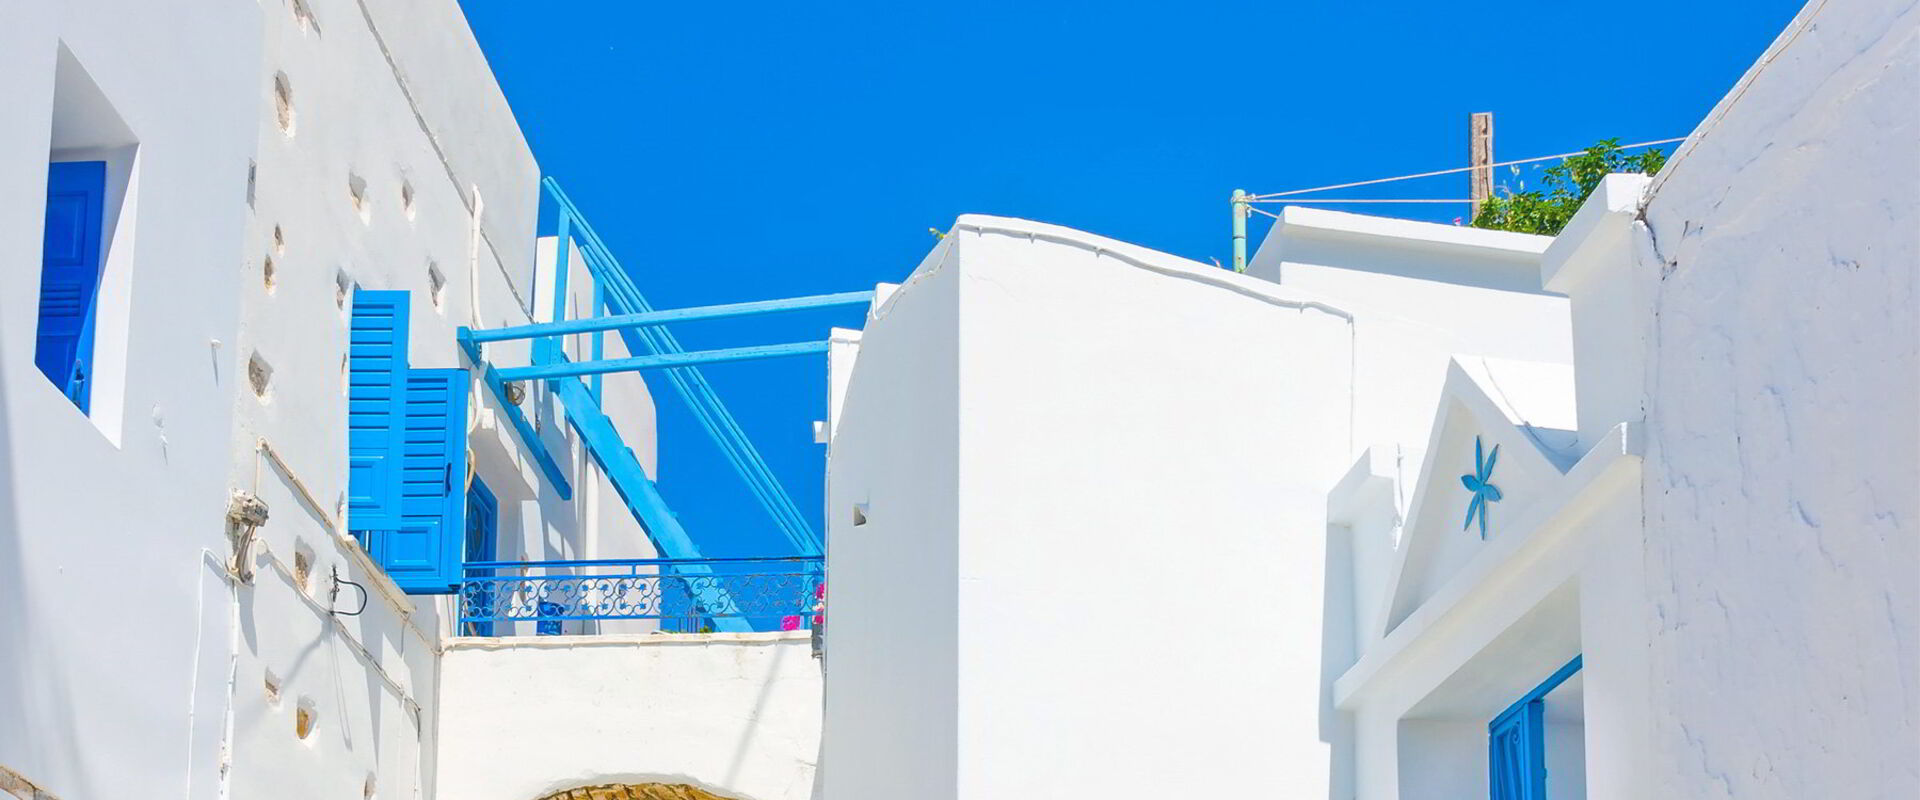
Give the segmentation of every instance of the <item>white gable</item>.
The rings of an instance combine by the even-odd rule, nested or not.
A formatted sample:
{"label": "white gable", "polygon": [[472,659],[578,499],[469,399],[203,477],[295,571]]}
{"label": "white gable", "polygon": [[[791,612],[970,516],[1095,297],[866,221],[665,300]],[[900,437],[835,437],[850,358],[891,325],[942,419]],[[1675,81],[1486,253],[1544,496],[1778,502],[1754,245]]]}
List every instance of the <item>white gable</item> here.
{"label": "white gable", "polygon": [[[1451,364],[1427,452],[1399,543],[1381,632],[1389,631],[1430,597],[1549,488],[1575,460],[1572,370],[1566,366],[1462,357]],[[1477,494],[1471,487],[1482,479],[1493,488]]]}

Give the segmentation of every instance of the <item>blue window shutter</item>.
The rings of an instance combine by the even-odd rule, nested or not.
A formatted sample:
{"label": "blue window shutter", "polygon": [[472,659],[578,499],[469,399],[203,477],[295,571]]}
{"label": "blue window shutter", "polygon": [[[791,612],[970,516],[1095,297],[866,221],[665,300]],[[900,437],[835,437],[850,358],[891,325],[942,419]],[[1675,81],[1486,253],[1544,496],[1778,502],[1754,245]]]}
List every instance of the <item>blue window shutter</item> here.
{"label": "blue window shutter", "polygon": [[83,411],[89,410],[93,318],[101,267],[101,242],[105,201],[105,161],[56,162],[49,165],[35,360],[35,365]]}
{"label": "blue window shutter", "polygon": [[400,432],[400,524],[394,529],[374,530],[370,553],[404,591],[417,594],[453,593],[461,579],[465,537],[466,487],[466,428],[469,376],[464,369],[408,370],[404,382],[404,416]]}
{"label": "blue window shutter", "polygon": [[349,330],[348,423],[348,524],[365,546],[369,544],[365,531],[398,529],[400,522],[399,434],[403,417],[403,394],[407,363],[409,307],[408,292],[355,290]]}

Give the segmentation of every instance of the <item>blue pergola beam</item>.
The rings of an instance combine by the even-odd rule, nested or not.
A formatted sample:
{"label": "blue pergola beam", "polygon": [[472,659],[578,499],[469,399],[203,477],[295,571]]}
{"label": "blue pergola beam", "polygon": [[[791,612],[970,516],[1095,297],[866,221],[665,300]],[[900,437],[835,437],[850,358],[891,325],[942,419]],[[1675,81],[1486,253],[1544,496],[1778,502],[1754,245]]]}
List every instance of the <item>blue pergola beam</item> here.
{"label": "blue pergola beam", "polygon": [[601,374],[674,368],[716,363],[770,359],[824,353],[828,348],[828,341],[806,342],[663,354],[582,362],[564,362],[498,369],[498,376],[502,381],[545,380]]}
{"label": "blue pergola beam", "polygon": [[695,307],[610,316],[582,318],[552,322],[473,331],[474,341],[481,343],[662,325],[675,322],[724,319],[818,308],[869,304],[875,295],[872,290],[770,300]]}

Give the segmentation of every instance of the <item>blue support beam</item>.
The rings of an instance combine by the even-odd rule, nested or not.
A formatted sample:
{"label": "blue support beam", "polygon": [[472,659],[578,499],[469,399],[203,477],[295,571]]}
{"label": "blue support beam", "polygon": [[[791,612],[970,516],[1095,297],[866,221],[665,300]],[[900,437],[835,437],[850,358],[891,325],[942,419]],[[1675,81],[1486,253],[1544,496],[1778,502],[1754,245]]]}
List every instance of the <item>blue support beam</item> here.
{"label": "blue support beam", "polygon": [[[822,552],[821,539],[780,483],[697,366],[664,369],[669,384],[685,399],[690,410],[799,554],[816,556]],[[542,185],[579,238],[578,244],[586,266],[603,292],[607,312],[617,315],[647,313],[655,310],[632,282],[632,278],[551,176],[542,180]],[[685,353],[669,328],[657,327],[624,327],[617,332],[631,355]]]}
{"label": "blue support beam", "polygon": [[640,313],[582,318],[553,322],[473,331],[474,340],[481,343],[662,325],[675,322],[724,319],[818,308],[870,304],[874,296],[873,290],[666,310]]}
{"label": "blue support beam", "polygon": [[[552,389],[562,402],[568,421],[578,433],[590,456],[599,464],[633,516],[641,521],[659,553],[671,559],[697,559],[702,557],[697,545],[681,525],[631,449],[625,445],[617,429],[595,400],[589,388],[574,376],[551,381]],[[725,632],[750,632],[752,628],[746,619],[716,617],[713,621],[716,629]],[[710,574],[711,570],[702,564],[680,567],[678,574]]]}
{"label": "blue support beam", "polygon": [[472,339],[470,328],[463,326],[458,329],[456,339],[471,363],[482,371],[483,382],[487,385],[519,435],[524,445],[539,465],[543,473],[555,488],[560,500],[571,500],[571,488],[565,473],[540,439],[536,430],[519,407],[509,400],[505,380],[499,375],[499,371],[483,358],[481,348]]}
{"label": "blue support beam", "polygon": [[569,362],[558,356],[547,359],[548,363],[499,369],[499,377],[506,381],[543,380],[622,372],[675,368],[705,364],[767,359],[825,353],[829,342],[818,341],[653,355],[585,362]]}

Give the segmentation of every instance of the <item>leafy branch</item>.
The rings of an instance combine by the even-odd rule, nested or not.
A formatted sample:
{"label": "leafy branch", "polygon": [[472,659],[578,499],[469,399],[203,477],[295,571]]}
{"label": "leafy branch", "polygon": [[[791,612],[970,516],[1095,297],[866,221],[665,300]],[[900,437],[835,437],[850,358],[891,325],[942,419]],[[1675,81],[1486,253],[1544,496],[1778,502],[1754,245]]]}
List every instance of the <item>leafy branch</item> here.
{"label": "leafy branch", "polygon": [[[1472,221],[1472,227],[1556,236],[1606,175],[1612,173],[1656,173],[1667,160],[1666,152],[1652,148],[1635,154],[1624,153],[1617,138],[1600,140],[1580,154],[1569,157],[1543,171],[1540,189],[1528,190],[1524,182],[1519,182],[1519,191],[1499,187],[1506,193],[1487,198]],[[1517,166],[1510,168],[1516,178],[1521,172]]]}

